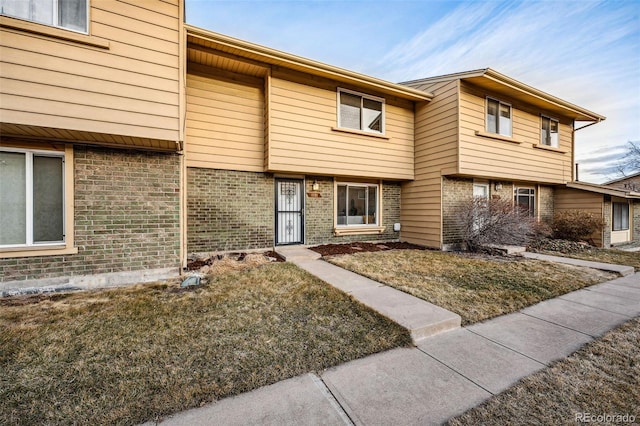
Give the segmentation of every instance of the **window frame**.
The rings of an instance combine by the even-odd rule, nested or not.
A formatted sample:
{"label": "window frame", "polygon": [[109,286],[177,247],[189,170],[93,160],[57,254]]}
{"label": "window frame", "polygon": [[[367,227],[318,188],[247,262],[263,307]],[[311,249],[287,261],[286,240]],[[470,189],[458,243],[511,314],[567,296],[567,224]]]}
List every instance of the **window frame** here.
{"label": "window frame", "polygon": [[[547,147],[559,148],[560,142],[560,121],[557,119],[547,115],[541,113],[540,128],[540,145]],[[557,139],[555,145],[553,142],[551,136],[551,122],[555,122],[557,126],[557,132],[556,130]],[[545,133],[544,124],[545,120],[549,120],[549,128],[547,136]]]}
{"label": "window frame", "polygon": [[[485,101],[485,128],[486,132],[492,134],[510,138],[513,137],[513,108],[512,104],[500,100],[490,96],[486,96]],[[509,133],[500,133],[500,106],[503,105],[509,107],[509,118],[510,124]],[[489,129],[489,105],[490,101],[498,103],[498,107],[496,119],[496,131]]]}
{"label": "window frame", "polygon": [[[378,183],[350,182],[336,181],[335,189],[336,195],[336,200],[334,212],[336,219],[335,226],[337,229],[360,228],[377,228],[380,226],[381,216],[381,199],[382,185]],[[347,218],[351,215],[346,214],[346,209],[348,209],[349,201],[349,187],[366,187],[367,191],[364,196],[365,204],[365,211],[369,211],[368,206],[369,201],[368,190],[372,187],[376,188],[376,203],[374,216],[375,218],[375,223],[349,224]],[[339,204],[338,193],[338,188],[345,185],[347,189],[345,195],[345,222],[348,223],[338,224],[340,215],[338,209]],[[369,217],[371,215],[368,214],[364,215],[352,215],[355,216],[365,216]]]}
{"label": "window frame", "polygon": [[[631,208],[630,204],[627,202],[613,201],[611,207],[611,227],[612,231],[630,231],[631,222],[630,218]],[[626,210],[626,228],[622,227],[621,222],[616,229],[616,221],[617,217],[616,212],[616,206],[625,206],[625,209],[619,213],[624,213],[624,210]],[[620,220],[624,217],[620,214]]]}
{"label": "window frame", "polygon": [[[524,186],[519,187],[514,185],[514,195],[513,199],[514,203],[514,208],[519,208],[520,206],[518,202],[518,197],[528,197],[530,202],[529,201],[529,205],[528,216],[530,217],[537,218],[537,211],[536,188]],[[518,190],[526,190],[530,192],[527,194],[520,194]]]}
{"label": "window frame", "polygon": [[[84,30],[79,30],[74,28],[70,28],[60,25],[57,23],[51,23],[51,24],[33,20],[25,17],[10,15],[11,14],[0,13],[0,16],[3,16],[27,22],[52,28],[56,28],[61,30],[68,31],[79,34],[89,35],[90,19],[90,4],[91,0],[85,0],[85,18],[86,16],[85,26]],[[56,17],[56,22],[59,22],[59,4],[61,0],[52,0],[54,4],[52,14],[53,17]]]}
{"label": "window frame", "polygon": [[10,142],[0,141],[0,151],[23,153],[29,151],[46,156],[59,156],[63,158],[63,187],[63,231],[64,241],[39,243],[31,245],[24,244],[18,245],[6,245],[0,246],[0,258],[8,258],[42,256],[75,254],[79,251],[74,245],[74,165],[73,145],[67,144],[52,144],[36,142]]}
{"label": "window frame", "polygon": [[[370,134],[376,136],[384,136],[386,129],[386,104],[385,99],[371,95],[339,87],[337,89],[337,129],[353,132],[362,132],[366,134]],[[359,96],[361,98],[360,105],[360,128],[355,128],[343,126],[341,116],[341,92],[355,96]],[[365,99],[381,103],[381,131],[376,131],[363,128],[363,118],[364,114],[362,113],[364,108],[363,104]]]}

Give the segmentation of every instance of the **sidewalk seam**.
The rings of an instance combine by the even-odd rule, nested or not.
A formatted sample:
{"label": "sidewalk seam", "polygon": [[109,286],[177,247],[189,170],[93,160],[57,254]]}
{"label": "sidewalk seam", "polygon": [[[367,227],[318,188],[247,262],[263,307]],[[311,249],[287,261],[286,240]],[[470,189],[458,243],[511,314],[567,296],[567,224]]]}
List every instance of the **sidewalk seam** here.
{"label": "sidewalk seam", "polygon": [[518,312],[520,313],[531,318],[532,318],[546,322],[550,324],[558,326],[584,335],[594,340],[597,336],[592,335],[576,329],[570,327],[563,324],[560,324],[547,319],[541,318],[531,314],[520,311]]}
{"label": "sidewalk seam", "polygon": [[521,355],[546,367],[550,366],[550,364],[548,364],[532,357],[519,351],[504,344],[494,340],[481,334],[469,329],[470,328],[463,328],[466,330],[480,337],[485,339],[498,345],[514,352]]}
{"label": "sidewalk seam", "polygon": [[448,369],[452,371],[456,374],[472,383],[487,392],[491,395],[489,398],[494,397],[492,396],[497,395],[491,391],[470,378],[466,376],[452,367],[430,354],[421,348],[417,347],[418,350],[427,356],[446,367]]}
{"label": "sidewalk seam", "polygon": [[342,406],[338,400],[330,389],[326,384],[322,378],[322,377],[314,373],[309,373],[313,382],[319,389],[331,405],[337,412],[343,421],[345,425],[355,426],[355,424],[347,412]]}

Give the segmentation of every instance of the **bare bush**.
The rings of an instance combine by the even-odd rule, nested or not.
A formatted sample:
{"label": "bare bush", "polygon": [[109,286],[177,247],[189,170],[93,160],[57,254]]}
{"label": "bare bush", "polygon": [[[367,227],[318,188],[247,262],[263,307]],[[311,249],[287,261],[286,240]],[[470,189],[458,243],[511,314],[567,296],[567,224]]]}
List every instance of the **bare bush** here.
{"label": "bare bush", "polygon": [[455,219],[460,235],[468,250],[476,251],[489,245],[526,245],[533,238],[540,233],[544,233],[544,228],[538,224],[534,218],[529,216],[528,212],[513,206],[511,200],[493,199],[488,200],[475,197],[466,200],[459,204],[455,211]]}
{"label": "bare bush", "polygon": [[584,241],[589,240],[594,233],[602,231],[604,225],[602,217],[589,212],[578,210],[567,210],[555,213],[552,224],[553,237],[557,239],[561,239],[573,241]]}

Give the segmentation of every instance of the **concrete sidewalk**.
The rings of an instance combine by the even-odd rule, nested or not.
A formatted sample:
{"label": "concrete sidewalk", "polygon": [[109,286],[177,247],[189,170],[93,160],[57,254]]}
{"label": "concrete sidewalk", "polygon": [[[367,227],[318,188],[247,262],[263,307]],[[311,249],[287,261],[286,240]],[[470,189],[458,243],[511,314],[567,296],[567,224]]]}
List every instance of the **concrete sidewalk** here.
{"label": "concrete sidewalk", "polygon": [[[524,377],[570,354],[586,343],[624,322],[640,314],[640,272],[543,302],[515,313],[420,340],[417,347],[395,349],[344,364],[317,374],[308,374],[290,379],[203,407],[177,414],[163,421],[161,425],[208,425],[212,424],[239,425],[317,425],[356,424],[360,425],[409,424],[440,424],[508,388]],[[295,262],[318,262],[299,258]],[[327,274],[337,273],[329,268]],[[350,282],[342,282],[349,289]]]}

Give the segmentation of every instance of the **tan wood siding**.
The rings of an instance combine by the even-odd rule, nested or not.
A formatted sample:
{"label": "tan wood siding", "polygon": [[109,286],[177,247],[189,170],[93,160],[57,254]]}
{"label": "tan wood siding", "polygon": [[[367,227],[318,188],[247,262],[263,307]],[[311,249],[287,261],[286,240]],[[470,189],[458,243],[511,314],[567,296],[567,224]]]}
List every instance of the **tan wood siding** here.
{"label": "tan wood siding", "polygon": [[[271,76],[269,116],[268,154],[266,158],[268,171],[346,176],[404,180],[413,178],[413,104],[407,101],[385,98],[385,138],[338,131],[331,129],[337,127],[337,83],[326,80],[275,69]],[[358,88],[347,88],[375,96],[380,95]]]}
{"label": "tan wood siding", "polygon": [[264,170],[264,98],[263,94],[264,80],[259,78],[235,75],[221,70],[210,70],[206,73],[207,68],[190,63],[187,77],[186,144],[186,158],[188,167],[199,167],[260,172]]}
{"label": "tan wood siding", "polygon": [[42,25],[42,33],[32,33],[13,28],[2,27],[0,42],[0,121],[16,125],[66,129],[78,132],[94,132],[97,140],[102,141],[109,134],[131,137],[179,141],[180,18],[182,5],[179,0],[161,2],[107,1],[92,1],[90,12],[90,36],[109,42],[107,49],[48,36],[48,27]]}
{"label": "tan wood siding", "polygon": [[[532,181],[544,183],[565,183],[571,180],[572,165],[571,160],[571,120],[553,116],[560,121],[559,150],[542,149],[538,147],[540,140],[541,116],[545,111],[535,111],[526,106],[504,96],[496,96],[468,84],[462,82],[460,97],[460,174],[502,179]],[[512,105],[512,142],[476,135],[476,132],[485,132],[485,101],[487,95]]]}
{"label": "tan wood siding", "polygon": [[[556,212],[571,210],[579,210],[591,213],[602,218],[604,205],[603,200],[603,195],[595,193],[573,189],[563,188],[557,188],[554,193],[554,211]],[[597,246],[602,246],[603,242],[603,237],[602,232],[592,235],[594,242]]]}
{"label": "tan wood siding", "polygon": [[430,103],[417,104],[415,118],[415,180],[402,185],[401,236],[402,240],[426,246],[440,248],[442,244],[442,172],[456,171],[457,167],[458,117],[458,88],[457,81],[440,83],[416,88],[434,93],[435,97]]}

